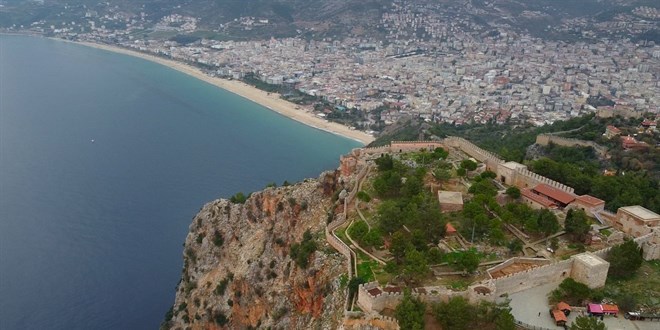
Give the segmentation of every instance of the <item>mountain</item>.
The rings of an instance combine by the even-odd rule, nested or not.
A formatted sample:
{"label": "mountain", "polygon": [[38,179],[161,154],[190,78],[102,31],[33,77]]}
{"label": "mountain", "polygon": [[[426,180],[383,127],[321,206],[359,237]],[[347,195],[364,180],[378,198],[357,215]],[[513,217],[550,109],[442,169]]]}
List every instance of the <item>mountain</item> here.
{"label": "mountain", "polygon": [[[512,31],[530,34],[537,37],[559,39],[570,41],[582,38],[615,37],[630,37],[657,40],[660,21],[660,4],[653,0],[532,0],[528,1],[512,0],[241,0],[110,0],[103,2],[84,0],[51,0],[31,1],[1,0],[0,5],[0,27],[25,26],[40,20],[54,23],[88,19],[94,16],[117,15],[146,19],[150,24],[155,24],[163,17],[175,14],[193,17],[198,20],[198,30],[210,32],[205,35],[225,39],[245,39],[299,36],[310,38],[334,38],[357,37],[383,40],[386,36],[408,29],[410,34],[402,34],[411,38],[428,39],[427,26],[437,23],[451,26],[456,33],[498,33]],[[268,21],[268,24],[241,25],[248,19]],[[395,21],[387,21],[394,16]]]}

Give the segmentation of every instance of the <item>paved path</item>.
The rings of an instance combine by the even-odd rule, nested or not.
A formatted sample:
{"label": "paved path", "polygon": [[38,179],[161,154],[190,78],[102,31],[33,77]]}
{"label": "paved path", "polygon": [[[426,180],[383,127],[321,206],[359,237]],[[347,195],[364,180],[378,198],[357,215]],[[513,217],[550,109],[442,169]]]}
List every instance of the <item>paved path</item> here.
{"label": "paved path", "polygon": [[[542,327],[549,329],[563,330],[563,327],[556,326],[549,313],[548,294],[558,286],[560,282],[546,284],[532,289],[523,291],[510,295],[512,312],[515,319],[526,323],[530,325]],[[656,321],[632,321],[625,319],[621,313],[618,317],[606,316],[604,322],[608,330],[656,330],[660,329],[660,322]],[[580,313],[574,312],[568,316],[568,324],[570,325]]]}

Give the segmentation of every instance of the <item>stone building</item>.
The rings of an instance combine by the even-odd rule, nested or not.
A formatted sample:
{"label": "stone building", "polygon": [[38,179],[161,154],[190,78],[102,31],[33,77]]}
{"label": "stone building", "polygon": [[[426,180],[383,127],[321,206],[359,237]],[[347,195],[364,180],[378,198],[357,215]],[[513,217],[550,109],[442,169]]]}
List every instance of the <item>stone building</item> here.
{"label": "stone building", "polygon": [[660,226],[660,215],[657,214],[639,205],[622,207],[617,210],[616,221],[613,226],[627,234],[635,237],[639,237],[651,233],[654,227]]}
{"label": "stone building", "polygon": [[587,215],[591,215],[595,214],[604,210],[605,205],[605,201],[589,195],[583,195],[575,198],[575,199],[571,204],[572,207],[583,210]]}
{"label": "stone building", "polygon": [[586,285],[591,288],[596,288],[604,286],[607,276],[609,268],[609,263],[603,259],[591,253],[582,253],[572,257],[574,261],[570,276],[577,281]]}
{"label": "stone building", "polygon": [[463,210],[463,200],[461,192],[447,191],[440,190],[438,193],[438,199],[440,206],[442,212],[450,212],[459,211]]}

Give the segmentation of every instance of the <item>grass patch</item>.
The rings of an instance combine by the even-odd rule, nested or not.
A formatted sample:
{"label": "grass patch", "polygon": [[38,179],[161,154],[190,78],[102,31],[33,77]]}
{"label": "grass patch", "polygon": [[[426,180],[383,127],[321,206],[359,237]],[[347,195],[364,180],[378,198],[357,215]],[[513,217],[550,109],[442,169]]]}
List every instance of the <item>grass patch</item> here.
{"label": "grass patch", "polygon": [[377,262],[372,260],[373,261],[365,261],[358,263],[357,267],[357,271],[358,277],[360,277],[366,281],[366,282],[370,282],[375,280],[375,278],[374,274],[372,270],[372,267],[377,267],[378,263]]}
{"label": "grass patch", "polygon": [[602,229],[604,230],[600,230],[600,233],[605,236],[608,237],[613,233],[608,229]]}

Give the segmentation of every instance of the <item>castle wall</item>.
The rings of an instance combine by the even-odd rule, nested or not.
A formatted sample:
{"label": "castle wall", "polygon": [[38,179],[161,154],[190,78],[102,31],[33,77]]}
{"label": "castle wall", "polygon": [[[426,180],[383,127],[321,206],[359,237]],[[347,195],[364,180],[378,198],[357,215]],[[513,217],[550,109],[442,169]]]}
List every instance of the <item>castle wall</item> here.
{"label": "castle wall", "polygon": [[414,152],[419,151],[422,149],[429,151],[432,151],[439,147],[444,149],[445,144],[439,141],[392,141],[390,145],[390,150],[393,152]]}
{"label": "castle wall", "polygon": [[509,275],[492,280],[496,288],[496,295],[506,294],[510,294],[536,287],[547,283],[558,282],[571,276],[571,271],[573,260],[569,259],[555,263],[535,268],[525,271]]}
{"label": "castle wall", "polygon": [[520,188],[532,188],[541,183],[546,184],[553,187],[564,191],[570,193],[574,193],[574,188],[568,186],[535,173],[525,169],[517,169],[514,176],[513,181],[514,185]]}
{"label": "castle wall", "polygon": [[607,148],[599,145],[591,141],[588,141],[570,138],[566,138],[553,135],[545,134],[539,134],[536,139],[536,144],[542,145],[546,146],[551,143],[562,146],[569,147],[581,146],[586,147],[591,147],[597,152],[600,157],[604,157],[607,152]]}

